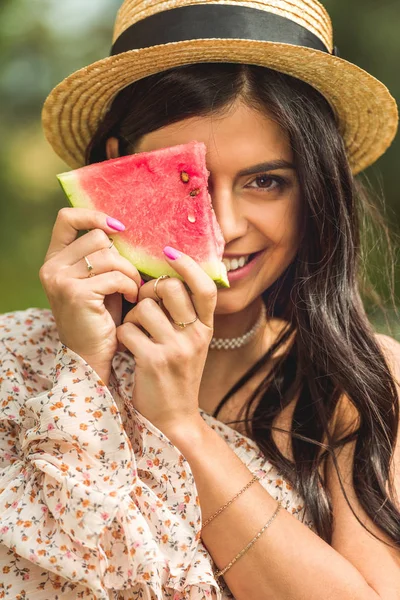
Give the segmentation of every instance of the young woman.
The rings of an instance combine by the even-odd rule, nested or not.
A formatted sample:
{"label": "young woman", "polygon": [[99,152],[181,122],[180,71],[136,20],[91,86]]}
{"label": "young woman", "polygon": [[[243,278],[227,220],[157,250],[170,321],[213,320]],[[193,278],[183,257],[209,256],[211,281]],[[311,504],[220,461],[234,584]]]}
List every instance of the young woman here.
{"label": "young woman", "polygon": [[317,1],[203,2],[181,0],[146,4],[125,0],[117,18],[112,56],[72,75],[50,94],[43,113],[44,129],[55,150],[72,168],[136,152],[145,152],[197,140],[206,143],[210,194],[223,233],[230,288],[220,290],[193,259],[174,248],[164,248],[165,259],[185,281],[172,277],[143,283],[138,272],[110,243],[109,236],[125,227],[111,215],[68,207],[59,212],[40,276],[52,310],[30,309],[1,316],[1,379],[0,589],[4,598],[179,599],[399,600],[400,596],[400,446],[398,442],[400,350],[397,341],[372,331],[360,298],[360,220],[368,201],[355,175],[374,162],[389,147],[397,128],[397,108],[387,89],[374,78],[336,55],[328,14]]}

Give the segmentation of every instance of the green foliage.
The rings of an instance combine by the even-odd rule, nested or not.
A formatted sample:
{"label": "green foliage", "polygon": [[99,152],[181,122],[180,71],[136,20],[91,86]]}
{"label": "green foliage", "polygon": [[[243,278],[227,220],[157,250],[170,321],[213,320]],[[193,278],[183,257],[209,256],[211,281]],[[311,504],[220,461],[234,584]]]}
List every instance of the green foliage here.
{"label": "green foliage", "polygon": [[[0,148],[0,182],[2,193],[0,216],[3,228],[0,244],[0,278],[1,284],[0,313],[34,306],[49,307],[37,273],[44,261],[57,211],[67,204],[55,178],[56,173],[64,171],[66,167],[56,156],[45,140],[41,130],[40,118],[42,105],[49,91],[67,75],[109,53],[114,17],[122,0],[70,0],[65,3],[55,0],[0,0],[0,133],[2,141]],[[333,19],[336,43],[342,56],[364,68],[387,85],[396,99],[400,100],[397,58],[400,54],[400,38],[398,31],[400,18],[398,1],[354,0],[326,0],[325,4]],[[399,232],[400,201],[397,183],[397,165],[400,159],[400,143],[398,137],[389,152],[366,173],[377,193],[386,197],[386,215],[394,233]],[[389,262],[385,250],[385,244],[378,241],[377,232],[365,236],[364,256],[375,290],[380,293],[390,310],[387,274]],[[393,326],[392,335],[400,339],[400,328],[393,310],[389,315]],[[387,330],[381,312],[372,317],[378,329]],[[397,298],[400,291],[399,265],[389,276],[396,282]],[[365,303],[373,315],[376,303],[373,296]]]}

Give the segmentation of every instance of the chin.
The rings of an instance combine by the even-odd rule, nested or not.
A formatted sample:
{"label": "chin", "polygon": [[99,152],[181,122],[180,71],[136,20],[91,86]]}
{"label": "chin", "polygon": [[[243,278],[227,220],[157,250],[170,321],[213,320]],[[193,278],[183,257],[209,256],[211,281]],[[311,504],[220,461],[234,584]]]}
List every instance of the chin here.
{"label": "chin", "polygon": [[[232,297],[228,297],[227,293],[225,297],[221,297],[220,293],[218,292],[217,304],[214,313],[216,315],[223,315],[234,314],[245,310],[255,302],[257,301],[261,294],[244,297],[243,294],[232,293]],[[229,292],[228,287],[225,291]]]}

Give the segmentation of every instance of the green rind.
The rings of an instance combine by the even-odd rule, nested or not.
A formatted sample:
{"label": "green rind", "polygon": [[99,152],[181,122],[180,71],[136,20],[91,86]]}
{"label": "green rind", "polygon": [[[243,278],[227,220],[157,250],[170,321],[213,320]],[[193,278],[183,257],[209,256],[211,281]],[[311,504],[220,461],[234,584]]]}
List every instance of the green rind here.
{"label": "green rind", "polygon": [[[114,241],[114,245],[120,253],[132,263],[145,279],[157,278],[163,275],[168,275],[184,281],[183,277],[172,268],[166,261],[151,257],[145,251],[138,248],[134,249],[116,234],[111,236]],[[73,207],[95,209],[91,202],[90,197],[84,193],[75,174],[67,172],[56,176],[68,200],[69,204]],[[199,263],[203,269],[214,281],[219,288],[230,288],[227,272],[224,263],[219,261],[212,261],[214,262]]]}
{"label": "green rind", "polygon": [[[82,189],[76,176],[73,171],[72,172],[68,172],[57,175],[57,178],[66,196],[71,207],[84,208],[94,209],[90,198]],[[73,202],[71,200],[73,197]]]}
{"label": "green rind", "polygon": [[[149,278],[157,278],[163,275],[168,275],[179,279],[183,281],[183,277],[178,273],[164,260],[155,258],[150,256],[143,250],[139,248],[134,249],[117,235],[111,236],[114,240],[114,244],[122,256],[128,259],[137,269],[141,274],[145,276],[144,279]],[[213,261],[214,262],[199,263],[202,268],[215,282],[218,287],[225,288],[229,288],[230,286],[227,274],[226,268],[223,262]]]}

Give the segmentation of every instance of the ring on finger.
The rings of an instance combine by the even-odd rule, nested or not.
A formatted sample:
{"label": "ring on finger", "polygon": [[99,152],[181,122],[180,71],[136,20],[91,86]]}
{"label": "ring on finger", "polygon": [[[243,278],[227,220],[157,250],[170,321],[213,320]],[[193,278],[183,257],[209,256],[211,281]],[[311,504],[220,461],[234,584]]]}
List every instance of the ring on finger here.
{"label": "ring on finger", "polygon": [[[96,276],[96,274],[93,270],[93,265],[92,265],[87,257],[88,256],[84,256],[85,261],[87,265],[87,268],[89,272],[88,278]],[[110,238],[109,239],[111,242],[110,246],[107,248],[110,249],[112,248],[114,244],[114,240]]]}
{"label": "ring on finger", "polygon": [[170,276],[168,275],[163,275],[159,277],[158,277],[154,284],[154,293],[158,301],[162,303],[162,299],[159,296],[157,292],[157,288],[159,281],[163,279],[170,278]]}
{"label": "ring on finger", "polygon": [[195,316],[197,317],[193,320],[189,322],[178,322],[173,319],[172,319],[175,324],[179,326],[179,327],[183,329],[187,326],[194,323],[198,320],[198,316]]}
{"label": "ring on finger", "polygon": [[[159,296],[157,292],[157,287],[160,280],[163,279],[170,278],[170,276],[168,275],[163,275],[158,278],[157,279],[154,284],[154,293],[157,299],[162,303],[162,299]],[[189,322],[179,322],[172,319],[173,322],[181,328],[183,329],[187,326],[194,323],[198,320],[197,314],[195,319]]]}
{"label": "ring on finger", "polygon": [[88,258],[85,255],[84,258],[86,262],[88,271],[90,271],[89,272],[88,278],[93,277],[97,275],[93,272],[93,266],[90,262]]}

